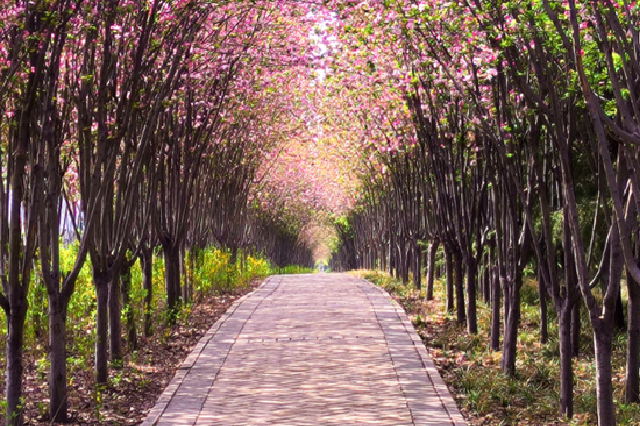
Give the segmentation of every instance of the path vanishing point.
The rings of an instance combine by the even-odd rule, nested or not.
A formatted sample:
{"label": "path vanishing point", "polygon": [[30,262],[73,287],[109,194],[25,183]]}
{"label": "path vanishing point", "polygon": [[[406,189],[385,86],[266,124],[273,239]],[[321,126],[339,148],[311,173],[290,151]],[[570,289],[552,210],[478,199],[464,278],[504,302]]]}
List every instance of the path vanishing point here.
{"label": "path vanishing point", "polygon": [[406,426],[461,426],[466,424],[403,309],[384,291],[365,281],[341,274],[271,276],[254,292],[238,300],[211,328],[184,362],[143,423],[144,426],[242,426],[265,425],[298,426],[363,425]]}

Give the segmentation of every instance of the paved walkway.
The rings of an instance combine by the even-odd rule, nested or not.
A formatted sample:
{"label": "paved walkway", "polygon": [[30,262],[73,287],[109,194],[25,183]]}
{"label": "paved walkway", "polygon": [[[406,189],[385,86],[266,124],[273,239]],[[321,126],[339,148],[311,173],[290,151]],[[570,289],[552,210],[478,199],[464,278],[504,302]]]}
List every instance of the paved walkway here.
{"label": "paved walkway", "polygon": [[348,275],[328,274],[272,276],[255,292],[238,300],[202,339],[186,360],[145,421],[143,426],[212,426],[280,425],[285,426],[374,425],[397,426],[450,425],[461,426],[465,423],[447,389],[403,310],[383,290]]}

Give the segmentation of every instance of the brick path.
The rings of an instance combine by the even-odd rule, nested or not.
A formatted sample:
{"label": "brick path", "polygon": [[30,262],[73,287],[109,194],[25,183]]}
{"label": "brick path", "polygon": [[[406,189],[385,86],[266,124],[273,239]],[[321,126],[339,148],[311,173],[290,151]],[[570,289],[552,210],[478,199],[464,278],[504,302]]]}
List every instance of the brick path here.
{"label": "brick path", "polygon": [[183,364],[144,422],[144,426],[218,425],[224,426],[277,425],[287,426],[372,425],[398,426],[449,425],[460,426],[465,424],[448,391],[401,307],[379,288],[347,275],[329,274],[272,276],[255,292],[238,300],[202,339]]}

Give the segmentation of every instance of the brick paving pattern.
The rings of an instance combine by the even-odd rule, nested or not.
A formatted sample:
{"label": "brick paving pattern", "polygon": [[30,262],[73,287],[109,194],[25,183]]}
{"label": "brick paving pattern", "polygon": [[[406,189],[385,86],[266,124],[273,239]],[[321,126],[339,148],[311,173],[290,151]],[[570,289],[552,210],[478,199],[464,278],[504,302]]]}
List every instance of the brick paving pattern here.
{"label": "brick paving pattern", "polygon": [[146,426],[208,426],[212,425],[229,426],[276,425],[288,426],[373,425],[398,426],[448,425],[461,426],[465,423],[454,402],[402,308],[382,290],[365,281],[337,273],[270,277],[253,293],[238,300],[199,342],[142,424]]}

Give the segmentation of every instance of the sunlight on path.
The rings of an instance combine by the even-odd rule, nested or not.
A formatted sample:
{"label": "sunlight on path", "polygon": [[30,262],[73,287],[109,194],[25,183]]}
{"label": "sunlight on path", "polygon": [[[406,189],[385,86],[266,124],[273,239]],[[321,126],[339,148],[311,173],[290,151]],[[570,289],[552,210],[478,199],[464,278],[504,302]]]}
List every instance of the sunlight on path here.
{"label": "sunlight on path", "polygon": [[272,277],[254,293],[240,300],[207,334],[186,361],[143,425],[329,425],[460,425],[464,422],[446,388],[404,313],[383,291],[364,281],[346,275],[317,274]]}

